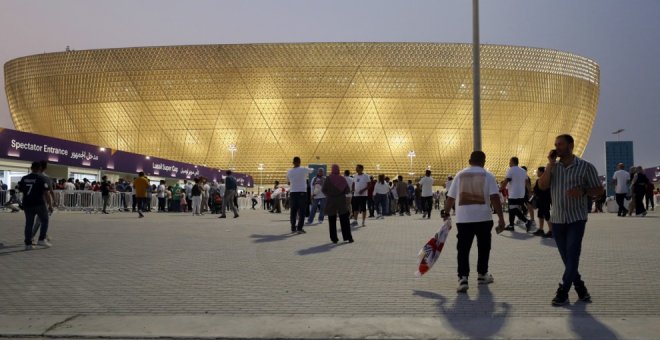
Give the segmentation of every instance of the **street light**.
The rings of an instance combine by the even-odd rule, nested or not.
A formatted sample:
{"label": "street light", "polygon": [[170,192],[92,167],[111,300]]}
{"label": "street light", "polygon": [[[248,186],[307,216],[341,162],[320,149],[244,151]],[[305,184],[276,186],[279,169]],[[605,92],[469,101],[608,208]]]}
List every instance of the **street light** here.
{"label": "street light", "polygon": [[620,134],[626,130],[624,129],[619,129],[613,132],[612,133],[612,134],[617,135],[617,140],[620,140]]}
{"label": "street light", "polygon": [[480,94],[481,85],[480,84],[480,48],[479,25],[479,0],[473,0],[473,43],[472,47],[473,57],[473,131],[473,137],[474,151],[481,151],[482,147],[481,134],[481,117]]}
{"label": "street light", "polygon": [[228,148],[228,149],[231,153],[232,167],[232,170],[235,170],[234,165],[234,154],[237,150],[237,148],[235,144],[230,144]]}
{"label": "street light", "polygon": [[407,156],[410,158],[410,170],[409,174],[412,176],[414,173],[413,171],[412,173],[413,158],[416,157],[416,154],[414,150],[410,150],[412,151],[409,151]]}

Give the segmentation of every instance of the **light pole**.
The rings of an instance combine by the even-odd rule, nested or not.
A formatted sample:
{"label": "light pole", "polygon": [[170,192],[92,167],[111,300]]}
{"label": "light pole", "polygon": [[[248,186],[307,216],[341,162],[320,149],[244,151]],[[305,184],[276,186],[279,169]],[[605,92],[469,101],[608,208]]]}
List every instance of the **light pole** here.
{"label": "light pole", "polygon": [[260,172],[260,192],[263,188],[263,176],[264,164],[262,163],[260,163],[258,169]]}
{"label": "light pole", "polygon": [[624,131],[626,130],[624,129],[619,129],[613,132],[612,133],[612,134],[617,135],[617,140],[620,141],[620,134]]}
{"label": "light pole", "polygon": [[231,153],[231,158],[232,162],[231,167],[232,170],[235,170],[234,165],[234,154],[237,150],[237,148],[235,144],[230,144],[228,148],[228,149]]}
{"label": "light pole", "polygon": [[415,156],[416,158],[416,154],[414,150],[410,150],[412,151],[409,151],[407,156],[410,158],[410,168],[409,175],[414,175],[414,172],[412,171],[413,159]]}
{"label": "light pole", "polygon": [[481,151],[482,147],[481,138],[480,99],[480,53],[479,30],[479,0],[473,0],[473,137],[474,151]]}

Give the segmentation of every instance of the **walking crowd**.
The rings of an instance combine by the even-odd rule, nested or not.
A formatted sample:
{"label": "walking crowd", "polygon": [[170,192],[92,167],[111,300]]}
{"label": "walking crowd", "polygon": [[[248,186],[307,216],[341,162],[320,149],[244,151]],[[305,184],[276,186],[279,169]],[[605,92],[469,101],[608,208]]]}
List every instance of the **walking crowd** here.
{"label": "walking crowd", "polygon": [[[498,183],[494,175],[485,169],[486,155],[478,150],[471,154],[466,168],[447,178],[444,190],[433,190],[434,180],[430,169],[418,180],[405,180],[401,175],[391,178],[379,173],[375,176],[366,174],[363,165],[357,164],[352,174],[348,168],[342,173],[339,165],[333,164],[327,177],[323,168],[313,169],[301,166],[301,159],[297,156],[292,159],[292,167],[287,173],[287,187],[277,182],[258,196],[250,193],[241,193],[250,200],[252,210],[261,202],[262,209],[274,214],[289,210],[290,232],[297,234],[306,234],[305,226],[324,222],[327,215],[330,241],[338,244],[337,220],[344,243],[354,243],[353,228],[366,228],[368,218],[374,221],[396,216],[421,215],[421,219],[430,219],[436,209],[443,220],[456,218],[458,293],[466,292],[469,287],[469,252],[476,237],[478,251],[477,282],[484,285],[495,281],[489,270],[489,256],[492,242],[493,214],[497,217],[496,232],[514,231],[517,225],[533,235],[554,239],[565,268],[552,304],[559,306],[567,303],[570,289],[575,287],[579,300],[587,302],[592,300],[578,269],[582,241],[592,204],[604,201],[605,193],[594,166],[573,154],[574,141],[570,135],[559,135],[555,141],[555,148],[548,153],[548,165],[536,168],[537,179],[532,183],[526,167],[520,166],[518,157],[511,157],[504,180]],[[26,219],[24,236],[26,250],[31,250],[38,230],[37,246],[51,247],[48,236],[49,216],[54,208],[54,190],[62,190],[66,196],[77,190],[100,191],[103,198],[103,213],[107,213],[108,198],[111,193],[121,193],[120,210],[137,212],[140,219],[152,208],[149,197],[157,196],[157,212],[187,212],[197,217],[212,212],[225,219],[229,209],[235,218],[239,217],[239,188],[231,170],[218,183],[201,177],[167,186],[165,180],[153,186],[142,171],[130,182],[120,179],[113,184],[104,176],[99,182],[79,181],[73,179],[54,181],[44,174],[48,162],[33,162],[30,174],[21,179],[7,204],[13,211],[24,210]],[[616,189],[616,200],[619,206],[618,216],[630,216],[634,209],[637,216],[645,216],[649,205],[654,210],[654,188],[641,169],[636,167],[627,172],[620,163],[612,179]],[[508,224],[503,216],[508,211]]]}

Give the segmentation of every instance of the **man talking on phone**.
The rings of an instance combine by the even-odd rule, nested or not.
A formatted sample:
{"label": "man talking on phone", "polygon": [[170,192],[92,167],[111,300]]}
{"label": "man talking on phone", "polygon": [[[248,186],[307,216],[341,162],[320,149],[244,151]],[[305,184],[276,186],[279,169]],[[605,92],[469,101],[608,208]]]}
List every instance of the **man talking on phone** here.
{"label": "man talking on phone", "polygon": [[544,190],[550,189],[552,204],[550,220],[553,226],[553,235],[562,260],[565,266],[563,276],[552,303],[553,306],[561,306],[569,303],[568,293],[573,285],[580,301],[591,302],[591,297],[580,274],[578,269],[582,243],[588,214],[588,197],[595,197],[601,195],[604,189],[598,178],[597,171],[593,165],[573,154],[574,140],[572,136],[566,134],[556,137],[555,150],[550,151],[546,170],[538,181],[539,189]]}

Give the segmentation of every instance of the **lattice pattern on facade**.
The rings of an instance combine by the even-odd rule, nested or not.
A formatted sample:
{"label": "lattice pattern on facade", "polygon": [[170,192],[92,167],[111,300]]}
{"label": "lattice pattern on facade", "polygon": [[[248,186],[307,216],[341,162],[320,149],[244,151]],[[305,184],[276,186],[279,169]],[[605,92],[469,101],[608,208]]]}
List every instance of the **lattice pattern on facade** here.
{"label": "lattice pattern on facade", "polygon": [[[5,88],[14,124],[20,130],[176,160],[252,173],[260,184],[259,164],[264,164],[264,184],[282,178],[294,155],[300,155],[304,163],[337,163],[352,170],[357,163],[364,164],[368,173],[403,174],[407,177],[410,170],[420,175],[429,165],[439,179],[464,167],[472,147],[472,93],[471,46],[466,44],[400,43],[311,43],[295,44],[205,45],[88,50],[36,55],[16,59],[5,64]],[[486,166],[498,176],[503,176],[510,157],[515,155],[532,168],[543,164],[556,135],[570,132],[576,139],[576,153],[581,154],[587,143],[596,114],[599,91],[599,66],[592,60],[561,51],[513,46],[482,45],[482,112],[483,146],[488,158]],[[411,170],[408,153],[411,149],[416,153]],[[236,145],[233,162],[229,147],[232,143]]]}

